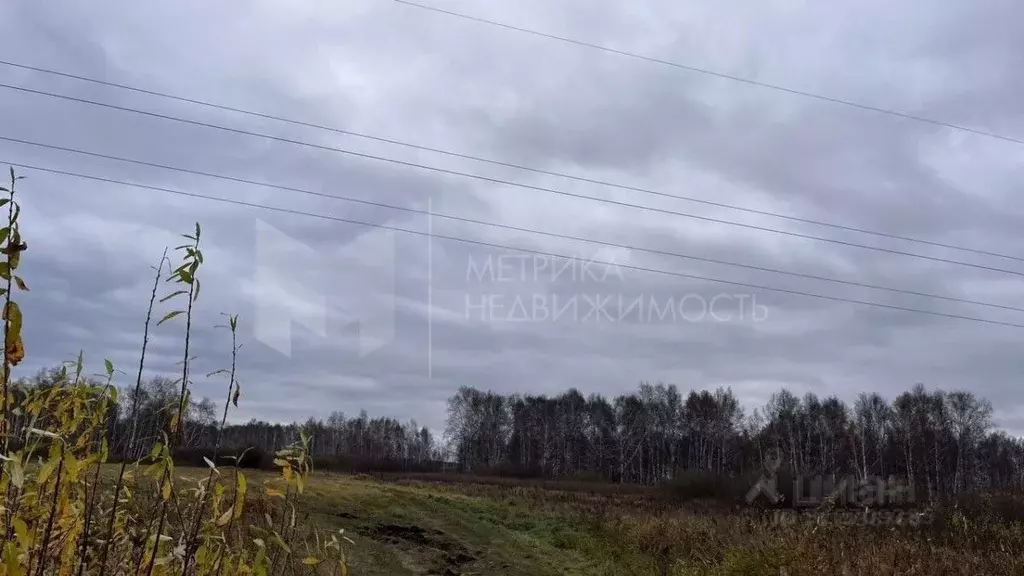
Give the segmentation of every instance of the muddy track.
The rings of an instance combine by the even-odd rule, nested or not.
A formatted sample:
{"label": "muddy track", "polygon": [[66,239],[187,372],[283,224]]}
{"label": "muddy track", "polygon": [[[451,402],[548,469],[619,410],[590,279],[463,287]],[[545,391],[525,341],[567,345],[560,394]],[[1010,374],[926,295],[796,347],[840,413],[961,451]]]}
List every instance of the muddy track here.
{"label": "muddy track", "polygon": [[421,551],[428,550],[436,551],[428,566],[422,566],[424,576],[461,576],[464,566],[478,559],[460,543],[440,530],[424,528],[420,526],[378,523],[366,528],[363,532],[376,540],[390,544],[398,548],[415,548]]}

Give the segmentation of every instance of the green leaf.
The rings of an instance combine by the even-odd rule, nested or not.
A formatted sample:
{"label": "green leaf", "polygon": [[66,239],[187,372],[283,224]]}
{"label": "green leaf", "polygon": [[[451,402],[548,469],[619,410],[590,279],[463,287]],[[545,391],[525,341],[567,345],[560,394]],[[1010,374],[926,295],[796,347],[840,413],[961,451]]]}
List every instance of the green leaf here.
{"label": "green leaf", "polygon": [[292,553],[291,549],[285,542],[277,532],[272,533],[272,538],[285,552],[285,553],[290,555]]}
{"label": "green leaf", "polygon": [[198,222],[196,222],[195,225],[195,238],[198,242],[198,240],[200,236],[200,226]]}
{"label": "green leaf", "polygon": [[240,394],[240,385],[236,380],[235,385],[235,389],[233,394],[232,401],[235,407],[238,407],[238,402]]}
{"label": "green leaf", "polygon": [[24,485],[24,471],[21,465],[21,462],[17,460],[11,460],[8,472],[9,472],[12,484],[19,489]]}
{"label": "green leaf", "polygon": [[15,301],[9,301],[4,309],[3,319],[10,321],[10,330],[16,333],[20,333],[20,329],[22,324],[22,315],[19,307]]}
{"label": "green leaf", "polygon": [[23,519],[15,517],[12,522],[16,536],[23,549],[28,550],[29,538],[27,525]]}
{"label": "green leaf", "polygon": [[6,262],[0,262],[0,277],[6,280],[10,279],[10,265]]}
{"label": "green leaf", "polygon": [[158,322],[157,326],[170,319],[185,312],[182,310],[177,310],[171,312],[166,315]]}
{"label": "green leaf", "polygon": [[184,290],[178,290],[166,296],[159,301],[159,302],[163,303],[172,298],[179,295],[185,294],[188,293]]}
{"label": "green leaf", "polygon": [[114,366],[110,359],[106,359],[104,360],[106,372],[108,375],[113,375],[114,371]]}
{"label": "green leaf", "polygon": [[194,291],[192,300],[194,303],[197,299],[200,291],[200,283],[198,279],[194,279]]}
{"label": "green leaf", "polygon": [[44,485],[49,476],[53,471],[55,469],[59,459],[47,460],[41,467],[40,467],[35,479],[35,483],[40,486]]}
{"label": "green leaf", "polygon": [[194,236],[183,234],[181,236],[187,239],[195,241],[197,239],[193,237]]}
{"label": "green leaf", "polygon": [[14,276],[14,280],[19,289],[23,291],[29,291],[29,289],[26,284],[22,278],[18,276]]}
{"label": "green leaf", "polygon": [[[0,243],[6,241],[10,232],[10,227],[8,226],[0,229]],[[5,202],[8,200],[3,198],[0,202]],[[0,203],[0,207],[4,204]]]}
{"label": "green leaf", "polygon": [[9,542],[5,547],[3,552],[5,567],[6,565],[6,574],[10,576],[22,576],[23,574],[21,567],[21,563],[14,542]]}
{"label": "green leaf", "polygon": [[20,214],[20,205],[17,203],[13,203],[14,209],[13,214],[10,220],[11,224],[17,222],[18,217]]}

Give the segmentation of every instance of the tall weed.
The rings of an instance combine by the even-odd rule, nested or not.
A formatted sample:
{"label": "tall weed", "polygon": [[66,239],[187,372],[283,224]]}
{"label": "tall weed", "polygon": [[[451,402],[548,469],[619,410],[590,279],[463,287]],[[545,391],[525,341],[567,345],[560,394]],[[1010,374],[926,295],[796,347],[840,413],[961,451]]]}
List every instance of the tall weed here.
{"label": "tall weed", "polygon": [[[166,249],[158,265],[144,327],[133,401],[130,410],[129,454],[143,456],[108,466],[110,422],[120,400],[113,380],[120,373],[109,360],[104,360],[104,380],[88,379],[83,353],[63,366],[55,383],[42,386],[16,385],[10,370],[24,360],[23,317],[13,291],[28,292],[27,283],[16,273],[27,244],[22,237],[15,191],[22,179],[12,168],[0,207],[7,206],[7,225],[0,230],[0,271],[5,343],[3,355],[0,491],[5,495],[0,513],[0,575],[21,576],[107,574],[220,574],[348,574],[342,537],[300,523],[295,510],[312,470],[307,434],[276,454],[273,462],[280,472],[278,480],[254,487],[237,464],[243,455],[233,455],[234,466],[216,466],[220,458],[204,459],[209,471],[193,484],[176,473],[172,452],[178,447],[192,390],[191,374],[193,314],[200,292],[198,273],[203,261],[199,223],[178,250],[182,255],[180,265],[169,264]],[[138,402],[155,305],[180,301],[183,305],[163,315],[157,325],[179,318],[184,320],[182,367],[177,397],[167,409],[163,440],[148,446],[137,446],[136,429]],[[206,376],[225,373],[229,378],[220,429],[225,425],[230,407],[239,405],[240,387],[236,378],[239,316],[227,315],[233,345],[230,368]],[[160,281],[173,282],[175,290],[157,302]],[[165,263],[171,273],[164,279]]]}

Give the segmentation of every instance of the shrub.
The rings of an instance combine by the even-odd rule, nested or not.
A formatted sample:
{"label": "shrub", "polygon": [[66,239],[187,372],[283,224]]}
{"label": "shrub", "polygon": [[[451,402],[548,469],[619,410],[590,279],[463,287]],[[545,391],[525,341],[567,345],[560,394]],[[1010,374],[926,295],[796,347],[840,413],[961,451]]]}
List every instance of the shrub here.
{"label": "shrub", "polygon": [[[106,381],[98,383],[86,378],[83,355],[65,365],[48,386],[15,390],[9,372],[26,357],[21,335],[24,320],[12,290],[29,291],[26,282],[16,274],[27,243],[22,240],[15,189],[20,179],[11,168],[9,187],[0,187],[7,197],[0,199],[0,207],[7,207],[7,225],[0,230],[0,271],[5,343],[2,370],[2,471],[0,489],[5,496],[0,518],[3,528],[0,544],[0,574],[275,574],[293,571],[347,573],[347,565],[338,535],[320,533],[295,521],[295,501],[302,496],[311,471],[307,436],[271,456],[261,451],[250,451],[240,461],[227,464],[218,444],[210,454],[179,448],[184,410],[190,400],[190,341],[194,308],[200,289],[198,274],[203,261],[199,223],[177,250],[183,254],[182,263],[172,270],[165,252],[156,271],[143,337],[135,397],[141,384],[152,315],[160,282],[164,277],[178,288],[159,302],[182,302],[182,306],[163,315],[157,326],[178,317],[184,321],[183,359],[176,408],[168,410],[162,440],[148,447],[147,457],[115,466],[113,481],[102,469],[109,459],[108,416],[117,401],[114,364],[104,360]],[[239,401],[240,387],[235,378],[238,316],[227,316],[233,347],[230,370],[217,371],[228,375],[224,414]],[[265,486],[250,486],[241,468],[271,466],[280,471],[280,479]],[[208,474],[194,485],[184,486],[175,471],[176,462],[207,466]],[[135,404],[128,444],[135,445]],[[258,516],[246,511],[250,503],[259,510]]]}
{"label": "shrub", "polygon": [[744,496],[756,480],[750,481],[745,477],[733,477],[706,472],[696,471],[687,471],[679,474],[672,479],[660,485],[658,491],[663,498],[676,503],[700,499],[714,500],[726,504],[732,504]]}

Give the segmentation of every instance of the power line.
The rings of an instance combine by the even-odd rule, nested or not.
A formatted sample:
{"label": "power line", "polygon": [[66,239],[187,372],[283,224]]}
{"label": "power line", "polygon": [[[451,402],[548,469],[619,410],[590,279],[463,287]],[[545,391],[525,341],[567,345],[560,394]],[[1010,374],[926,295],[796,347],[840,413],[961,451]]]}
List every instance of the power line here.
{"label": "power line", "polygon": [[563,239],[583,242],[653,254],[747,269],[807,279],[922,297],[1020,312],[1024,312],[1024,308],[865,283],[723,260],[570,235],[440,213],[419,209],[333,194],[209,172],[79,149],[0,136],[0,140],[92,157],[195,175],[302,194],[440,218],[450,220]]}
{"label": "power line", "polygon": [[[369,227],[505,250],[509,250],[550,257],[570,260],[574,257],[556,253],[432,233],[383,224],[377,224],[309,212],[199,194],[168,188],[143,184],[14,162],[0,159],[0,163],[20,168],[142,189],[236,205]],[[722,279],[605,261],[590,260],[595,264],[703,281],[840,302],[850,303],[887,309],[1024,329],[1024,324],[1000,321],[854,299]]]}
{"label": "power line", "polygon": [[1024,144],[1022,139],[898,111],[782,86],[657,58],[612,48],[579,40],[512,25],[418,3],[407,0],[392,0],[397,3],[458,18],[584,47],[631,58],[668,66],[683,70],[813,99],[910,120],[1019,144]]}
{"label": "power line", "polygon": [[573,193],[562,190],[527,184],[380,156],[262,133],[147,111],[71,96],[0,83],[0,87],[13,90],[101,107],[243,135],[256,137],[398,165],[449,175],[463,177],[498,184],[593,201],[597,202],[732,226],[880,252],[963,266],[1024,277],[1024,272],[933,256],[874,246],[768,227],[726,220],[677,211]]}
{"label": "power line", "polygon": [[441,149],[315,123],[278,116],[167,93],[30,65],[0,60],[1,65],[49,74],[202,106],[331,132],[443,155],[495,165],[543,175],[558,177],[581,182],[707,205],[798,222],[949,249],[1024,262],[1024,258],[1000,253],[862,228],[789,215],[633,186],[596,179]]}

